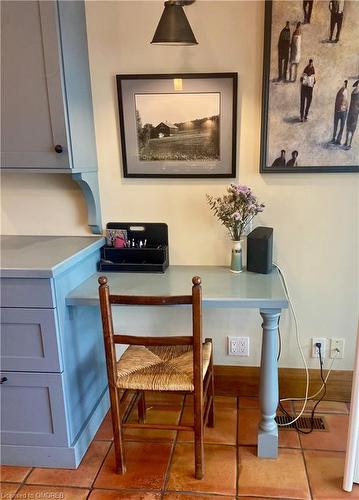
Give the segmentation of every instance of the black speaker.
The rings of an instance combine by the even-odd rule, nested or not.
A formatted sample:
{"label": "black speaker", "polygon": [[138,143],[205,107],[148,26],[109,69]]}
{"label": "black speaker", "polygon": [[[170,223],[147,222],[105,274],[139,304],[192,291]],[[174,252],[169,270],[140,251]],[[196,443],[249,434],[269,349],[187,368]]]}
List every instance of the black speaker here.
{"label": "black speaker", "polygon": [[272,271],[272,261],[273,239],[273,228],[267,227],[256,227],[247,237],[247,270],[256,273],[267,274]]}

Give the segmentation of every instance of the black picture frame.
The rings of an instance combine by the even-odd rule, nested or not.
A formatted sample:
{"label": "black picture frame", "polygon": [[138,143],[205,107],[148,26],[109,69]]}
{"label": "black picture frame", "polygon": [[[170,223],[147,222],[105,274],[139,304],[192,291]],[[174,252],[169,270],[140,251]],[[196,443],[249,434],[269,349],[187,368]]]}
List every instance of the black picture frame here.
{"label": "black picture frame", "polygon": [[[269,120],[271,92],[274,80],[274,73],[270,71],[274,64],[273,58],[278,56],[277,41],[280,30],[283,28],[283,24],[273,32],[272,16],[273,12],[273,3],[277,3],[276,8],[284,9],[295,6],[298,12],[299,8],[304,10],[304,2],[288,0],[265,0],[264,40],[262,86],[262,107],[261,130],[260,169],[260,173],[327,173],[348,172],[352,173],[359,172],[359,156],[358,154],[354,165],[346,165],[341,162],[335,165],[329,165],[323,161],[323,165],[298,164],[301,166],[273,166],[274,155],[269,153]],[[329,0],[325,2],[312,2],[313,13],[317,7],[323,8],[324,4],[327,11],[328,23],[320,26],[324,36],[318,38],[318,43],[322,44],[323,49],[329,47],[340,51],[340,43],[334,44],[329,41]],[[327,137],[321,139],[322,148],[330,148],[332,144],[330,140],[333,128],[333,119],[327,126],[328,133]],[[310,53],[306,53],[298,67],[298,79],[310,57]],[[288,14],[284,17],[290,21],[291,38],[296,21],[303,21],[303,19],[293,18]],[[352,91],[352,85],[359,76],[350,76],[349,90]],[[358,148],[359,141],[359,122],[354,139]],[[326,80],[324,75],[320,75],[321,80],[320,85],[330,84],[328,79]],[[336,93],[329,105],[334,117],[334,105]],[[288,154],[292,149],[287,149],[285,144],[276,150],[279,156],[281,149],[286,149]],[[353,51],[358,45],[359,37],[353,41]],[[298,92],[298,121],[300,121],[299,105],[300,97]],[[314,25],[309,22],[303,28],[309,29]],[[351,2],[350,8],[354,8],[355,2]],[[344,11],[343,28],[346,20]],[[344,80],[344,77],[338,78],[338,82]],[[359,2],[357,6],[359,16]],[[316,87],[313,92],[318,92]],[[294,123],[296,118],[291,118]],[[338,85],[334,91],[338,91]],[[294,84],[288,82],[289,86]],[[345,148],[341,145],[337,147]],[[299,126],[304,124],[298,123]],[[292,124],[286,126],[293,126]]]}
{"label": "black picture frame", "polygon": [[[234,72],[222,73],[131,74],[116,75],[120,132],[122,152],[123,176],[127,178],[236,178],[236,165],[237,105],[238,74]],[[152,97],[158,99],[158,95],[162,96],[167,94],[174,95],[174,104],[178,94],[192,95],[193,98],[199,94],[207,96],[217,95],[219,114],[211,117],[211,126],[216,128],[216,151],[210,159],[169,160],[165,159],[147,161],[141,158],[145,149],[154,155],[153,151],[159,148],[166,147],[173,153],[175,149],[171,132],[179,133],[176,138],[185,149],[182,139],[186,138],[190,142],[186,130],[180,129],[184,122],[175,122],[171,123],[164,118],[156,126],[152,123],[142,124],[138,103],[139,96],[146,102]],[[146,127],[148,132],[145,143],[141,142],[140,150],[140,134]],[[194,127],[205,120],[205,116],[197,119],[191,119],[186,123],[195,123]],[[155,137],[158,130],[162,130],[165,125],[170,132],[167,137],[164,132]],[[173,87],[175,81],[180,83],[181,89],[175,91]],[[202,144],[203,151],[208,151]],[[174,127],[169,129],[167,125]]]}

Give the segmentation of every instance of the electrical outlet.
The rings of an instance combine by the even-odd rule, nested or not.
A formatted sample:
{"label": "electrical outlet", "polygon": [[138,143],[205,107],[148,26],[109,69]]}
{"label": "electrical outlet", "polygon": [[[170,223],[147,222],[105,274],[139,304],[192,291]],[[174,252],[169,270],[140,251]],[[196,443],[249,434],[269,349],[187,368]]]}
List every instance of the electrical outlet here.
{"label": "electrical outlet", "polygon": [[249,356],[249,337],[240,337],[228,336],[228,355],[245,356],[245,357]]}
{"label": "electrical outlet", "polygon": [[331,338],[330,353],[330,358],[343,359],[344,357],[344,352],[345,340],[343,339],[337,338],[333,338],[332,340]]}
{"label": "electrical outlet", "polygon": [[319,352],[317,347],[316,344],[319,343],[321,344],[321,355],[322,359],[326,357],[326,345],[327,339],[325,338],[312,338],[312,348],[311,357],[314,358],[319,358]]}

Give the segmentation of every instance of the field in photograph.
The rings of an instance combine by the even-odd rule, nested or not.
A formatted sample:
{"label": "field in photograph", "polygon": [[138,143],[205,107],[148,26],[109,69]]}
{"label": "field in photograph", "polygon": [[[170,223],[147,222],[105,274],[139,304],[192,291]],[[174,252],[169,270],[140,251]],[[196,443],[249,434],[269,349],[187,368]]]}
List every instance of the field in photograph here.
{"label": "field in photograph", "polygon": [[204,131],[199,129],[190,131],[181,131],[170,137],[156,138],[150,139],[144,146],[140,148],[139,157],[140,161],[162,161],[166,160],[172,161],[211,160],[219,160],[219,126],[213,129]]}

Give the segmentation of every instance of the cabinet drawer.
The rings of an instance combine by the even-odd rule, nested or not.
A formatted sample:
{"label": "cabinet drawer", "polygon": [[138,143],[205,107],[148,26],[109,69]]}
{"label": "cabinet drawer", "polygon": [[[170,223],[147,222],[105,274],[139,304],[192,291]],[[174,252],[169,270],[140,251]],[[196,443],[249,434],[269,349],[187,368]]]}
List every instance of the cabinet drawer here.
{"label": "cabinet drawer", "polygon": [[3,371],[0,376],[8,379],[1,384],[1,444],[32,446],[68,446],[63,390],[62,374],[52,374],[8,372]]}
{"label": "cabinet drawer", "polygon": [[1,366],[3,370],[20,371],[41,371],[58,372],[62,371],[58,338],[58,333],[56,309],[36,309],[2,308],[0,312],[1,318]]}
{"label": "cabinet drawer", "polygon": [[51,279],[13,278],[1,278],[1,303],[2,307],[34,307],[51,308],[55,307],[54,293],[53,290],[53,283]]}

